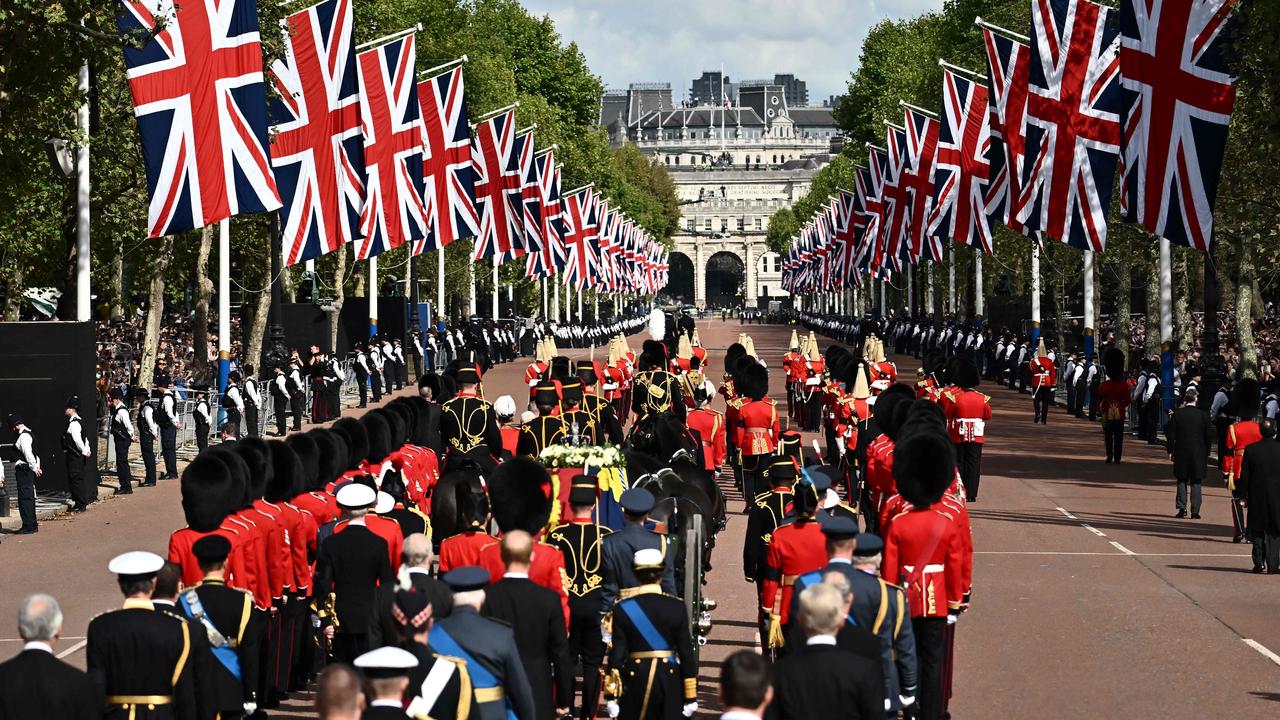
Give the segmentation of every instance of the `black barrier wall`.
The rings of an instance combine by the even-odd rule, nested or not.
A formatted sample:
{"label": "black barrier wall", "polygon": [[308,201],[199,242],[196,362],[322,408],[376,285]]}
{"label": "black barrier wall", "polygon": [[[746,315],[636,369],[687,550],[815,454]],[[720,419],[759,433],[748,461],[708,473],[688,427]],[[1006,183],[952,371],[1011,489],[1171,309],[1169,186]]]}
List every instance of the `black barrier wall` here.
{"label": "black barrier wall", "polygon": [[[340,356],[344,356],[350,352],[355,341],[369,336],[368,297],[354,297],[345,299],[340,315],[338,352]],[[404,297],[379,298],[378,307],[379,312],[378,329],[379,334],[401,339],[404,343],[407,333],[407,303]]]}
{"label": "black barrier wall", "polygon": [[[12,444],[16,438],[6,420],[10,413],[18,413],[33,432],[36,451],[41,459],[43,474],[37,481],[37,489],[44,491],[66,491],[67,483],[61,438],[66,428],[64,404],[71,395],[78,395],[81,402],[80,413],[85,431],[97,453],[95,438],[99,403],[95,387],[96,348],[93,323],[57,322],[0,323],[0,430],[0,452],[11,461],[15,456]],[[99,480],[95,458],[87,462],[85,471],[94,484]],[[6,491],[12,496],[15,489],[11,486]]]}

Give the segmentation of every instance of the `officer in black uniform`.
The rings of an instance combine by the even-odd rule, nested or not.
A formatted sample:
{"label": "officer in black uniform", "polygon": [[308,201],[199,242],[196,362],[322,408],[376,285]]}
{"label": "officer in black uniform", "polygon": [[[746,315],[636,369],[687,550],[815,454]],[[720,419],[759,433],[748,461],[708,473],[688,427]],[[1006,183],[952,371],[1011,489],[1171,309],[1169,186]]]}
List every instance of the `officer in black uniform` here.
{"label": "officer in black uniform", "polygon": [[259,434],[259,415],[262,399],[254,365],[245,363],[244,370],[243,394],[244,398],[244,426],[241,434],[256,438]]}
{"label": "officer in black uniform", "polygon": [[639,584],[626,590],[611,615],[609,661],[611,680],[605,694],[614,696],[609,699],[609,715],[617,717],[621,720],[660,720],[692,716],[697,709],[697,664],[685,605],[678,597],[662,593],[659,581],[668,566],[660,550],[649,548],[635,551],[630,567]]}
{"label": "officer in black uniform", "polygon": [[182,427],[179,414],[176,387],[174,379],[170,378],[167,384],[167,390],[161,395],[158,411],[154,414],[159,425],[162,456],[165,466],[165,474],[162,479],[177,479],[177,431]]}
{"label": "officer in black uniform", "polygon": [[83,427],[83,422],[78,413],[80,402],[78,396],[72,396],[66,403],[67,428],[62,437],[62,444],[70,494],[74,504],[72,512],[84,512],[89,504],[97,499],[97,489],[92,474],[86,475],[86,467],[89,459],[92,455],[89,438]]}
{"label": "officer in black uniform", "polygon": [[579,475],[573,478],[569,496],[571,515],[567,522],[553,529],[547,536],[547,542],[560,550],[564,557],[565,586],[569,596],[570,622],[568,641],[570,655],[574,662],[581,661],[583,682],[579,717],[583,720],[595,718],[599,703],[600,685],[599,669],[604,658],[605,648],[599,624],[602,613],[603,575],[602,541],[612,530],[594,522],[593,516],[598,498],[598,482],[594,477]]}
{"label": "officer in black uniform", "polygon": [[665,349],[661,344],[651,340],[645,342],[645,348],[638,360],[639,370],[633,380],[632,409],[638,419],[654,414],[671,413],[684,422],[687,412],[677,377],[666,371],[666,356]]}
{"label": "officer in black uniform", "polygon": [[365,342],[357,341],[353,349],[354,355],[352,367],[356,378],[359,397],[358,408],[366,408],[368,399],[368,383],[370,378],[369,359],[365,351]]}
{"label": "officer in black uniform", "polygon": [[197,713],[191,657],[192,643],[187,623],[155,611],[151,598],[158,572],[164,563],[163,559],[149,552],[135,551],[116,556],[109,565],[126,599],[122,608],[95,617],[88,625],[86,654],[87,670],[107,702],[103,720],[195,720]]}
{"label": "officer in black uniform", "polygon": [[763,564],[772,534],[787,516],[787,511],[792,502],[796,471],[794,462],[788,455],[774,457],[767,469],[766,477],[771,487],[768,491],[758,494],[753,500],[749,509],[747,530],[743,548],[743,568],[747,581],[754,583],[762,580]]}
{"label": "officer in black uniform", "polygon": [[207,394],[204,390],[192,391],[197,400],[193,415],[195,438],[198,450],[202,452],[208,447],[210,431],[212,423],[212,411],[207,399]]}
{"label": "officer in black uniform", "polygon": [[[160,430],[157,418],[158,413],[157,402],[153,399],[145,399],[139,411],[139,423],[140,451],[144,467],[144,478],[139,487],[148,487],[155,486],[157,479],[157,464],[155,452],[155,444],[160,435]],[[147,398],[146,391],[140,389],[138,393],[139,397]]]}
{"label": "officer in black uniform", "polygon": [[464,457],[471,459],[485,471],[492,471],[496,466],[495,458],[502,448],[501,429],[491,405],[479,396],[478,388],[481,378],[474,366],[467,365],[458,369],[456,380],[459,388],[456,396],[442,406],[441,434],[447,450],[446,473],[451,465]]}
{"label": "officer in black uniform", "polygon": [[655,498],[650,492],[641,488],[633,488],[624,492],[619,501],[625,517],[625,527],[607,536],[602,543],[603,568],[602,597],[602,612],[609,612],[623,590],[640,584],[632,568],[635,551],[648,548],[660,550],[665,559],[665,570],[661,579],[662,592],[674,594],[676,590],[673,559],[667,551],[667,538],[645,527],[647,515],[655,506]]}
{"label": "officer in black uniform", "polygon": [[246,405],[243,392],[241,388],[241,376],[238,370],[231,370],[228,375],[228,383],[220,404],[224,412],[224,421],[221,427],[224,434],[237,438],[241,436],[243,432],[242,424],[243,416],[242,411]]}
{"label": "officer in black uniform", "polygon": [[124,401],[124,391],[120,388],[113,388],[111,392],[110,411],[110,434],[114,445],[116,470],[119,487],[116,494],[129,494],[133,493],[131,469],[129,463],[129,450],[131,443],[139,439]]}
{"label": "officer in black uniform", "polygon": [[548,446],[562,442],[565,434],[565,425],[562,417],[556,412],[559,402],[556,386],[548,381],[537,385],[534,390],[534,403],[539,415],[521,427],[516,450],[517,454],[536,457]]}
{"label": "officer in black uniform", "polygon": [[484,588],[488,585],[489,575],[482,567],[463,566],[444,574],[443,580],[454,592],[454,608],[450,615],[434,625],[429,633],[430,646],[437,653],[463,660],[472,682],[477,706],[471,717],[481,720],[505,720],[512,711],[515,717],[523,719],[536,717],[533,695],[510,626],[498,620],[481,616],[479,610],[484,600]]}
{"label": "officer in black uniform", "polygon": [[410,720],[410,716],[403,707],[403,698],[408,691],[410,676],[418,667],[420,661],[410,652],[399,647],[386,646],[367,652],[356,658],[353,664],[364,678],[368,704],[360,715],[361,720]]}
{"label": "officer in black uniform", "polygon": [[292,416],[292,430],[297,431],[301,430],[301,426],[305,403],[305,388],[302,377],[300,359],[295,355],[291,361],[286,385],[288,391],[290,408]]}
{"label": "officer in black uniform", "polygon": [[288,378],[282,367],[276,366],[270,386],[270,392],[273,403],[273,411],[276,427],[276,436],[282,436],[286,434],[288,410],[290,395]]}
{"label": "officer in black uniform", "polygon": [[583,397],[582,408],[591,418],[596,429],[597,443],[607,442],[614,445],[622,445],[624,438],[622,427],[615,414],[611,403],[597,392],[596,386],[599,381],[592,361],[578,361],[577,368],[577,376],[583,387]]}
{"label": "officer in black uniform", "polygon": [[583,395],[582,383],[575,378],[563,382],[561,386],[562,396],[562,411],[561,418],[564,424],[566,439],[570,444],[581,445],[599,445],[598,434],[592,416],[582,409]]}

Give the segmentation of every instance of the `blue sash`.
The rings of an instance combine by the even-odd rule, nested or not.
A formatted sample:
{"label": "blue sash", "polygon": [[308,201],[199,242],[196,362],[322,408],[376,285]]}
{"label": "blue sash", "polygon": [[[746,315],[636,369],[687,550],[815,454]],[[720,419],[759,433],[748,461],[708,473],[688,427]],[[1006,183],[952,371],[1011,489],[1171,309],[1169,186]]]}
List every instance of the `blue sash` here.
{"label": "blue sash", "polygon": [[[238,680],[242,679],[240,664],[237,649],[228,642],[218,646],[214,646],[210,643],[213,654],[218,661]],[[195,614],[186,599],[184,594],[180,594],[177,601],[186,617],[195,618]],[[212,624],[212,620],[206,616],[200,619],[201,624]]]}
{"label": "blue sash", "polygon": [[[435,624],[429,632],[429,642],[433,650],[440,654],[460,658],[465,662],[474,687],[478,689],[501,687],[501,682],[490,670],[477,660],[450,636],[444,628]],[[508,720],[518,720],[512,707],[510,698],[506,697],[504,692],[504,703]]]}
{"label": "blue sash", "polygon": [[628,599],[619,604],[620,607],[652,650],[657,651],[665,651],[671,648],[664,637],[659,633],[635,599]]}

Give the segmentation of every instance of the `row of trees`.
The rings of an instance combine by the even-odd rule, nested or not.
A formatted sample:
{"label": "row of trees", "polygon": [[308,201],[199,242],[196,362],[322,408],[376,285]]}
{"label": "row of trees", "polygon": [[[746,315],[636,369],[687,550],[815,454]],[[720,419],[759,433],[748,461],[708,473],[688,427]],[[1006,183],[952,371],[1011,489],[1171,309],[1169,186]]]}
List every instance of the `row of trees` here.
{"label": "row of trees", "polygon": [[[1212,261],[1221,295],[1221,307],[1235,314],[1241,365],[1251,369],[1257,362],[1250,320],[1261,310],[1262,298],[1276,295],[1280,254],[1280,116],[1274,111],[1280,101],[1280,57],[1274,51],[1280,40],[1280,2],[1241,2],[1231,33],[1238,94],[1217,200]],[[837,188],[853,189],[853,163],[866,164],[865,142],[884,144],[884,121],[903,122],[899,99],[939,111],[943,78],[938,58],[985,73],[985,57],[975,17],[1024,33],[1031,19],[1028,0],[946,0],[942,9],[905,20],[881,22],[870,31],[848,85],[848,93],[836,111],[837,122],[847,135],[844,152],[818,173],[808,194],[791,207],[772,216],[767,233],[771,248],[783,254],[804,223]],[[1100,312],[1114,317],[1118,345],[1128,350],[1131,313],[1146,313],[1145,354],[1158,353],[1158,241],[1140,227],[1122,222],[1114,207],[1105,251],[1095,259]],[[1046,323],[1082,312],[1082,251],[1051,242],[1041,266]],[[1029,240],[1003,226],[996,231],[995,256],[983,264],[985,289],[1004,288],[1015,297],[1027,298],[1030,290]],[[1194,346],[1192,312],[1203,308],[1203,256],[1195,250],[1174,246],[1175,339],[1182,349]],[[957,314],[968,316],[973,290],[973,251],[953,246],[958,288]],[[934,273],[935,288],[946,288],[945,268],[935,266],[919,271]],[[937,292],[933,312],[941,312],[944,292]],[[1060,334],[1068,323],[1054,322]]]}
{"label": "row of trees", "polygon": [[[214,228],[156,240],[146,239],[146,183],[114,16],[118,3],[86,0],[9,0],[0,7],[0,306],[6,319],[16,319],[25,287],[69,287],[74,229],[73,182],[52,170],[44,144],[47,138],[66,138],[78,144],[75,112],[84,99],[77,89],[77,71],[85,59],[90,63],[92,264],[96,311],[118,319],[149,303],[155,324],[165,303],[196,306],[196,348],[203,346],[212,289],[207,270],[216,257]],[[515,0],[362,0],[355,5],[357,44],[421,22],[416,59],[421,70],[467,54],[465,70],[468,107],[472,118],[517,100],[520,126],[535,124],[538,147],[557,144],[565,189],[591,182],[655,237],[668,242],[680,216],[671,178],[632,147],[612,149],[596,122],[603,85],[574,43],[564,44],[551,19],[531,15]],[[269,304],[270,270],[270,216],[244,216],[231,220],[233,297],[247,305],[250,322],[248,357],[258,357]],[[339,301],[365,292],[366,273],[346,248],[317,260],[315,281],[319,295]],[[258,2],[264,52],[268,61],[284,52],[278,21],[307,3]],[[447,247],[446,297],[465,298],[470,288],[471,242],[463,241]],[[502,267],[500,285],[514,287],[528,308],[537,302],[521,262]],[[406,278],[408,257],[404,248],[382,255],[379,273]],[[416,257],[425,297],[434,297],[436,276],[434,255]],[[287,290],[296,286],[302,270],[293,267],[279,278]],[[493,283],[489,273],[477,273],[481,296]]]}

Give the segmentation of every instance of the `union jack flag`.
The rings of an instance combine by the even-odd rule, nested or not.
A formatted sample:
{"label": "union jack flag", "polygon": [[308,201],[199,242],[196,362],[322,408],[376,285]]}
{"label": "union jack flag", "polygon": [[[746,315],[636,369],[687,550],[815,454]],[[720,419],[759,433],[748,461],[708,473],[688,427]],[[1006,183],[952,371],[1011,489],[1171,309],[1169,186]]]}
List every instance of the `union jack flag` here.
{"label": "union jack flag", "polygon": [[910,208],[907,195],[901,181],[908,170],[908,163],[906,131],[903,127],[887,124],[887,149],[888,161],[880,196],[882,202],[881,217],[881,241],[882,251],[879,266],[892,271],[901,271],[902,256],[909,247],[906,217]]}
{"label": "union jack flag", "polygon": [[854,249],[851,261],[852,268],[859,286],[862,282],[862,276],[870,273],[870,262],[874,252],[874,237],[869,231],[873,216],[868,210],[868,202],[872,189],[871,169],[864,166],[856,166],[854,176],[855,187],[852,214],[852,226],[854,238]]}
{"label": "union jack flag", "polygon": [[861,286],[861,276],[854,273],[857,254],[858,224],[857,197],[855,193],[840,189],[832,200],[835,211],[835,220],[833,237],[838,247],[837,256],[836,277],[839,287],[848,287],[855,284]]}
{"label": "union jack flag", "polygon": [[1121,140],[1119,80],[1119,30],[1114,11],[1085,0],[1040,0],[1032,5],[1032,43],[1026,128],[1026,155],[1022,169],[1023,187],[1016,217],[1027,226],[1080,249],[1104,250],[1114,174]]}
{"label": "union jack flag", "polygon": [[480,220],[480,231],[476,238],[474,259],[491,258],[496,254],[503,257],[513,253],[522,232],[522,218],[516,197],[511,197],[507,176],[515,177],[511,159],[516,140],[515,110],[507,110],[481,123],[476,127],[472,147],[473,159],[476,176],[475,191]]}
{"label": "union jack flag", "polygon": [[[186,1],[178,13],[174,0],[121,0],[116,24],[125,40],[124,56],[140,137],[149,190],[148,235],[155,238],[211,224],[235,215],[274,211],[282,205],[270,165],[264,83],[258,19],[255,0]],[[142,47],[131,47],[131,40],[142,34],[150,37]]]}
{"label": "union jack flag", "polygon": [[990,167],[986,206],[988,215],[995,221],[1003,222],[1017,232],[1034,237],[1039,234],[1028,230],[1016,217],[1016,203],[1022,193],[1021,178],[1026,146],[1025,127],[1030,59],[1027,45],[997,33],[988,28],[983,28],[984,47],[988,70],[990,143],[987,158]]}
{"label": "union jack flag", "polygon": [[415,37],[411,34],[357,55],[360,81],[360,98],[366,169],[366,193],[361,215],[361,239],[357,245],[357,259],[363,260],[401,246],[407,241],[416,244],[425,236],[426,210],[424,200],[421,112],[414,80],[415,66]]}
{"label": "union jack flag", "polygon": [[598,225],[597,204],[592,187],[586,186],[564,197],[562,212],[565,244],[568,256],[565,269],[566,280],[581,288],[592,282],[597,272],[598,259],[595,246],[598,239]]}
{"label": "union jack flag", "polygon": [[554,275],[563,269],[565,258],[561,212],[560,185],[560,168],[555,165],[554,149],[549,149],[535,156],[534,165],[541,208],[539,236],[543,239],[540,252],[529,252],[527,257],[526,276],[547,277]]}
{"label": "union jack flag", "polygon": [[939,121],[911,107],[904,107],[906,133],[909,159],[906,170],[900,177],[899,183],[908,196],[909,212],[906,218],[908,234],[910,242],[909,251],[910,260],[913,265],[918,265],[922,258],[941,263],[943,259],[940,240],[927,231],[927,221],[933,196],[933,186],[932,177],[939,136]]}
{"label": "union jack flag", "polygon": [[978,248],[989,254],[993,252],[991,227],[987,213],[987,194],[990,166],[987,160],[990,141],[987,87],[946,69],[943,80],[943,113],[939,132],[938,151],[934,174],[934,199],[929,221],[929,236],[953,238],[957,243]]}
{"label": "union jack flag", "polygon": [[867,217],[863,250],[867,257],[868,270],[872,277],[880,277],[887,253],[883,240],[884,209],[883,193],[889,162],[889,153],[884,149],[868,145],[868,164],[865,181],[860,188],[865,194],[863,201],[864,211]]}
{"label": "union jack flag", "polygon": [[590,286],[601,290],[612,289],[616,283],[616,277],[613,259],[613,251],[616,246],[616,238],[621,226],[621,216],[619,211],[609,207],[608,199],[600,198],[597,203],[596,215],[598,219],[597,252],[597,272],[590,282]]}
{"label": "union jack flag", "polygon": [[479,231],[480,222],[476,204],[471,146],[462,67],[455,67],[418,83],[418,98],[423,120],[425,155],[423,163],[426,207],[427,232],[414,254],[445,247],[456,240],[474,237]]}
{"label": "union jack flag", "polygon": [[1237,0],[1129,0],[1121,4],[1120,78],[1124,123],[1121,210],[1126,220],[1142,224],[1149,232],[1207,253],[1211,245],[1214,203],[1235,95],[1234,78],[1229,74],[1224,55],[1223,29],[1229,20]]}
{"label": "union jack flag", "polygon": [[531,256],[542,254],[546,239],[542,234],[543,221],[542,217],[541,192],[536,171],[535,158],[536,154],[534,137],[531,131],[522,135],[523,141],[517,143],[518,156],[514,158],[517,162],[519,199],[523,229],[522,235],[524,239],[522,246],[523,251]]}
{"label": "union jack flag", "polygon": [[273,135],[271,145],[272,163],[284,204],[281,210],[283,264],[288,266],[318,257],[355,240],[364,193],[364,159],[352,33],[352,0],[328,0],[291,15],[281,24],[285,40],[285,58],[272,63],[271,73],[279,94],[270,107]]}

